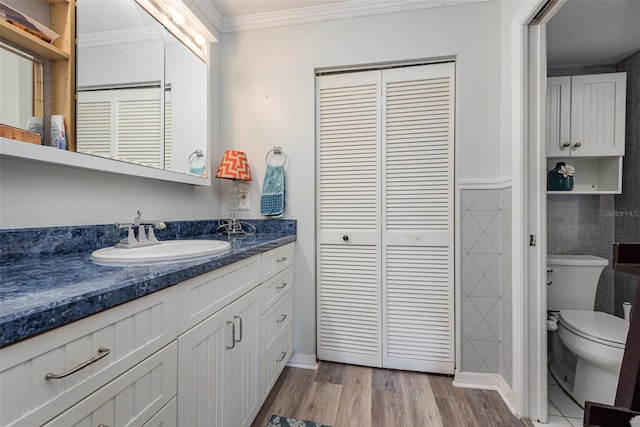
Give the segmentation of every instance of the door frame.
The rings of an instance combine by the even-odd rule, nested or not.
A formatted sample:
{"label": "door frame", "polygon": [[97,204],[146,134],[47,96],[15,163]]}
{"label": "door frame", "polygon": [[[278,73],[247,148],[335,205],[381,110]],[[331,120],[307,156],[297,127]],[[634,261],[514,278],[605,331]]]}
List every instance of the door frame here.
{"label": "door frame", "polygon": [[[546,194],[545,111],[546,85],[546,24],[567,0],[535,0],[515,17],[511,26],[512,52],[511,87],[513,111],[512,130],[512,162],[514,169],[512,180],[513,244],[513,343],[514,347],[513,372],[514,409],[516,413],[535,421],[547,422],[547,393],[546,288]],[[530,236],[534,236],[535,243],[530,244]]]}

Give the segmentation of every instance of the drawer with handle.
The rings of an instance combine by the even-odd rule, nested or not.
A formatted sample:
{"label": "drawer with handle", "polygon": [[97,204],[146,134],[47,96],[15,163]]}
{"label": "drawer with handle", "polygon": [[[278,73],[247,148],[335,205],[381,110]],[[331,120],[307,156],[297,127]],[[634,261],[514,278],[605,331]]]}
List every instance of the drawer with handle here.
{"label": "drawer with handle", "polygon": [[45,427],[63,427],[88,425],[100,427],[139,426],[149,420],[177,395],[177,342],[171,344],[134,367],[66,411],[45,425]]}
{"label": "drawer with handle", "polygon": [[262,311],[263,313],[270,309],[281,297],[294,287],[294,282],[293,267],[289,267],[270,279],[261,286]]}
{"label": "drawer with handle", "polygon": [[262,272],[261,277],[263,282],[267,280],[291,265],[293,265],[295,248],[295,242],[292,242],[283,246],[273,249],[262,254]]}
{"label": "drawer with handle", "polygon": [[290,359],[293,349],[293,330],[291,324],[283,330],[281,335],[271,348],[266,354],[262,360],[261,394],[266,397],[277,380],[280,374]]}
{"label": "drawer with handle", "polygon": [[262,354],[268,352],[270,348],[283,330],[290,325],[293,315],[293,292],[289,291],[283,298],[266,313],[262,317],[262,329],[261,333],[262,345]]}
{"label": "drawer with handle", "polygon": [[0,426],[29,425],[41,425],[76,403],[172,341],[177,336],[177,288],[171,287],[154,293],[9,346],[0,350]]}

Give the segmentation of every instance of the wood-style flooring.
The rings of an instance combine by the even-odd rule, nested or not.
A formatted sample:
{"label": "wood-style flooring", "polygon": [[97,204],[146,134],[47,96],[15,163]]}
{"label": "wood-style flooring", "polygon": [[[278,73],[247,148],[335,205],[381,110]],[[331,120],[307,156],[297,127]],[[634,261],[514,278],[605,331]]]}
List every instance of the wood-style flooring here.
{"label": "wood-style flooring", "polygon": [[350,426],[357,427],[427,427],[515,426],[524,427],[524,423],[513,415],[495,391],[457,388],[453,386],[451,377],[441,375],[382,369],[320,361],[318,371],[287,367],[273,388],[253,423],[251,427],[265,427],[272,414],[313,421],[336,427]]}

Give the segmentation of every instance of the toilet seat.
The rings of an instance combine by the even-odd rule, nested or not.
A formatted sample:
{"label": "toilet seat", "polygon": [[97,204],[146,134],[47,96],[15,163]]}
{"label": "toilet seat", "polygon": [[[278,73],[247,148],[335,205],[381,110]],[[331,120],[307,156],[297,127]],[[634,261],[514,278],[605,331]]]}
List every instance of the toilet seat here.
{"label": "toilet seat", "polygon": [[569,331],[588,340],[602,344],[607,346],[621,349],[625,348],[629,325],[629,321],[602,312],[583,310],[560,310],[560,323]]}

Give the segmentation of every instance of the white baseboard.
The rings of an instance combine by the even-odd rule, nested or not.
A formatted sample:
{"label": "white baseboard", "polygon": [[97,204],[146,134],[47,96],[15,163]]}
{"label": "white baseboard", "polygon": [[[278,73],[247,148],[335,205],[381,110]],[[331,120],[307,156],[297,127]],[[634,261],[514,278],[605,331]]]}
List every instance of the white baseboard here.
{"label": "white baseboard", "polygon": [[497,391],[511,412],[518,417],[521,416],[515,411],[514,402],[515,397],[513,391],[501,375],[497,374],[466,372],[460,372],[456,371],[453,382],[454,387],[492,390]]}
{"label": "white baseboard", "polygon": [[318,369],[317,358],[315,354],[302,354],[294,352],[288,362],[286,366],[307,369]]}

